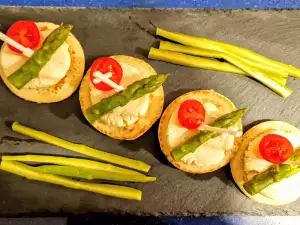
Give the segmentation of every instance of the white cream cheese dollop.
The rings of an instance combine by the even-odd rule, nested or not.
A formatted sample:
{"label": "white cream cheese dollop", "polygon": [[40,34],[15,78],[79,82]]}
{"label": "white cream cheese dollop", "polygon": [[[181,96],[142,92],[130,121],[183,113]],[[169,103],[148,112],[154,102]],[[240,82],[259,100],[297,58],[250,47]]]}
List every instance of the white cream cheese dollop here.
{"label": "white cream cheese dollop", "polygon": [[[248,147],[245,152],[244,167],[248,180],[252,179],[255,174],[263,172],[270,168],[273,164],[263,159],[259,151],[259,144],[261,140],[265,135],[270,134],[275,134],[280,135],[286,138],[290,141],[294,148],[300,147],[300,137],[293,133],[287,133],[282,130],[273,130],[275,131],[265,132],[261,133],[250,142]],[[274,200],[283,201],[290,201],[298,199],[300,196],[300,191],[299,187],[300,181],[300,172],[288,178],[286,178],[279,182],[273,184],[261,191],[260,194],[264,195],[264,196]]]}
{"label": "white cream cheese dollop", "polygon": [[[126,105],[122,107],[117,107],[117,108],[101,117],[100,116],[100,121],[108,125],[119,127],[123,127],[128,126],[136,122],[139,118],[147,113],[150,101],[149,94],[147,94],[142,97],[138,99],[131,101]],[[122,68],[123,72],[123,76],[120,85],[126,87],[134,82],[142,79],[143,78],[138,70],[134,67],[128,64],[119,62]],[[93,105],[99,102],[103,99],[111,96],[115,94],[115,90],[107,91],[101,91],[95,88],[94,86],[90,81],[90,91],[91,101]]]}
{"label": "white cream cheese dollop", "polygon": [[[226,150],[231,149],[234,143],[234,136],[230,135],[221,135],[221,136],[211,139],[199,147],[197,149],[194,153],[190,153],[185,156],[180,161],[189,165],[193,164],[193,163],[199,167],[203,166],[207,166],[217,164],[222,161],[225,155]],[[189,130],[181,126],[178,120],[178,110],[179,109],[175,110],[170,119],[169,125],[167,131],[168,144],[173,148],[184,142],[186,140],[198,133],[200,131],[194,130]],[[204,124],[211,124],[214,120],[229,112],[223,112],[220,110],[213,104],[209,102],[203,103],[206,113],[206,118]]]}
{"label": "white cream cheese dollop", "polygon": [[[36,89],[51,86],[57,84],[60,80],[64,78],[70,67],[71,63],[71,57],[69,51],[69,46],[65,41],[57,50],[52,56],[50,60],[42,69],[37,77],[33,79],[29,82],[22,88],[27,89]],[[4,44],[3,48],[1,49],[0,56],[0,66],[5,75],[8,77],[14,72],[22,66],[29,58],[21,54],[16,53],[9,49],[8,45]],[[51,32],[50,30],[43,30],[45,31],[40,31],[41,39],[45,39]]]}

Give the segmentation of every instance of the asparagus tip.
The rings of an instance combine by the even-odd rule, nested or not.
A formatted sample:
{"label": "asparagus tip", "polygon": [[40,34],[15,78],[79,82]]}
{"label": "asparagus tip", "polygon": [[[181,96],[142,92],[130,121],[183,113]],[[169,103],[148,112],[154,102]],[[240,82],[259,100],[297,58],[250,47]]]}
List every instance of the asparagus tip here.
{"label": "asparagus tip", "polygon": [[144,170],[145,173],[146,171],[146,173],[150,171],[151,167],[150,165],[146,164],[146,166]]}
{"label": "asparagus tip", "polygon": [[151,47],[148,54],[148,58],[151,58],[151,54],[152,55],[154,50],[156,49],[152,47]]}
{"label": "asparagus tip", "polygon": [[241,109],[245,114],[248,110],[248,108],[243,108]]}
{"label": "asparagus tip", "polygon": [[147,181],[149,182],[153,182],[157,180],[156,177],[147,177]]}
{"label": "asparagus tip", "polygon": [[161,30],[160,28],[156,27],[156,34],[158,37]]}
{"label": "asparagus tip", "polygon": [[69,24],[63,24],[62,26],[70,30],[71,31],[73,29],[73,25]]}
{"label": "asparagus tip", "polygon": [[13,122],[12,122],[11,126],[12,130],[15,130],[16,126],[20,125],[20,123],[15,121]]}

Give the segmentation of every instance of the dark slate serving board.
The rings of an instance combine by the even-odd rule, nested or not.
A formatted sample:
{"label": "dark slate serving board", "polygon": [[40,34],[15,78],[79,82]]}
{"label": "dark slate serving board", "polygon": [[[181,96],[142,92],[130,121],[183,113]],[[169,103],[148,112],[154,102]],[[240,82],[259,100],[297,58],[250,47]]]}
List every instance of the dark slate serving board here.
{"label": "dark slate serving board", "polygon": [[[0,153],[42,153],[62,155],[78,155],[59,148],[38,142],[13,132],[5,125],[7,121],[19,121],[31,127],[37,128],[71,141],[80,142],[110,152],[145,161],[153,166],[150,174],[158,177],[157,182],[149,184],[127,184],[133,187],[143,190],[143,198],[142,202],[116,199],[87,192],[69,189],[49,184],[32,181],[4,172],[0,172],[0,216],[81,214],[106,212],[145,215],[237,215],[295,215],[300,213],[299,201],[286,206],[274,207],[256,203],[246,198],[236,187],[232,180],[228,166],[216,172],[204,175],[191,175],[173,168],[162,155],[157,138],[157,124],[143,136],[137,140],[129,142],[114,140],[99,133],[87,124],[81,113],[78,100],[78,93],[74,94],[71,98],[60,103],[39,105],[21,100],[9,92],[1,81],[0,86]],[[172,73],[165,85],[165,106],[182,94],[194,89],[213,89],[228,97],[240,108],[249,106],[250,110],[244,120],[246,130],[259,121],[268,119],[283,120],[298,126],[300,122],[299,106],[300,94],[300,81],[290,78],[288,84],[296,93],[285,100],[257,82],[245,77],[217,72],[194,69],[146,59],[146,52],[155,41],[152,24],[163,28],[206,37],[246,47],[278,60],[300,67],[299,57],[300,53],[299,35],[300,11],[223,11],[181,10],[106,9],[60,8],[20,8],[0,8],[1,31],[5,31],[13,21],[23,19],[42,21],[62,22],[74,24],[74,33],[82,43],[87,57],[86,67],[89,67],[94,59],[101,56],[123,54],[145,59],[160,73]]]}

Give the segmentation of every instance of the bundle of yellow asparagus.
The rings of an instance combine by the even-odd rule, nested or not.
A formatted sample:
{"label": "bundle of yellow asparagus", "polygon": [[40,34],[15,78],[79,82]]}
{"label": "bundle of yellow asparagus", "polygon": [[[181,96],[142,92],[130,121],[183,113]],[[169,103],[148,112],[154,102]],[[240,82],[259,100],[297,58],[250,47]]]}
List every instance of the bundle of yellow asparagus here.
{"label": "bundle of yellow asparagus", "polygon": [[[91,180],[96,179],[116,181],[141,182],[153,182],[157,178],[147,176],[139,172],[132,170],[133,169],[145,172],[149,171],[151,167],[147,164],[141,161],[131,159],[105,152],[80,144],[73,143],[34,129],[22,125],[14,121],[12,129],[17,132],[38,140],[67,149],[102,161],[109,162],[105,163],[86,159],[41,155],[18,155],[14,156],[8,155],[2,155],[0,165],[0,169],[32,180],[36,180],[56,184],[70,188],[79,189],[121,198],[137,200],[141,200],[142,191],[129,187],[107,184],[99,184],[73,180],[67,177]],[[20,162],[35,162],[47,164],[40,166],[31,166]],[[117,166],[108,163],[111,163],[126,167],[131,169],[127,169]]]}
{"label": "bundle of yellow asparagus", "polygon": [[[186,66],[232,73],[249,76],[257,80],[274,91],[281,96],[285,98],[289,96],[292,92],[286,85],[288,75],[298,78],[300,77],[300,70],[292,66],[273,60],[247,49],[228,44],[199,37],[186,35],[176,32],[171,32],[158,28],[157,29],[155,34],[162,37],[181,44],[177,44],[166,41],[161,41],[160,44],[159,49],[151,48],[148,57],[151,59],[155,59]],[[226,61],[219,61],[214,59],[221,59]]]}

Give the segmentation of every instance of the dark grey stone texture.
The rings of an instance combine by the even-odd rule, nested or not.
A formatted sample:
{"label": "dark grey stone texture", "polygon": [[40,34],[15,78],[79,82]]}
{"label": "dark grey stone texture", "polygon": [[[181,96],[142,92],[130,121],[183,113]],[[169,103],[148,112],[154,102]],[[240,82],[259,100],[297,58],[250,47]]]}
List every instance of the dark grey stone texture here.
{"label": "dark grey stone texture", "polygon": [[[150,174],[159,178],[155,183],[143,184],[127,184],[143,191],[143,198],[141,202],[123,200],[65,188],[54,185],[29,180],[4,172],[0,172],[0,216],[33,215],[62,215],[107,212],[143,215],[296,215],[300,213],[299,201],[279,208],[260,204],[247,199],[236,187],[232,180],[228,166],[216,172],[204,175],[190,175],[174,168],[167,162],[160,150],[157,138],[157,124],[138,140],[129,142],[114,140],[99,133],[87,124],[81,113],[77,93],[61,103],[40,105],[24,101],[11,93],[1,81],[0,86],[0,153],[35,153],[80,156],[62,149],[35,141],[13,132],[5,125],[7,121],[19,121],[24,124],[47,132],[71,141],[83,143],[106,151],[145,161],[153,166]],[[121,54],[142,58],[148,62],[160,73],[171,73],[170,77],[164,86],[165,90],[165,106],[182,94],[194,89],[212,89],[223,94],[233,101],[238,108],[249,107],[250,110],[243,120],[246,130],[259,121],[269,119],[286,121],[296,126],[300,123],[299,105],[300,95],[300,81],[289,77],[288,85],[295,93],[285,100],[254,80],[241,76],[184,67],[146,59],[146,52],[156,40],[153,34],[153,27],[149,22],[159,27],[227,42],[249,48],[272,58],[300,67],[299,57],[300,53],[299,37],[300,11],[228,11],[190,10],[96,9],[74,8],[0,8],[0,30],[5,32],[13,21],[23,19],[70,23],[74,25],[74,33],[82,43],[87,59],[86,66],[89,67],[94,59],[101,56]]]}

